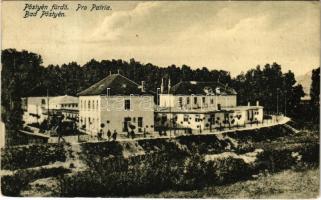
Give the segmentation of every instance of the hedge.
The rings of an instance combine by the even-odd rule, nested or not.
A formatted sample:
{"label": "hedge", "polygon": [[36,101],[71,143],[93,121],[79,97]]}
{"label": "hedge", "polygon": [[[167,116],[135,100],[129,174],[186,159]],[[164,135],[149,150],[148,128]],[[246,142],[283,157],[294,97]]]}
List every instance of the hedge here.
{"label": "hedge", "polygon": [[14,146],[1,149],[1,169],[10,170],[24,169],[27,168],[40,166],[45,165],[58,161],[65,162],[67,154],[63,145],[55,144],[44,144],[42,145],[36,145]]}

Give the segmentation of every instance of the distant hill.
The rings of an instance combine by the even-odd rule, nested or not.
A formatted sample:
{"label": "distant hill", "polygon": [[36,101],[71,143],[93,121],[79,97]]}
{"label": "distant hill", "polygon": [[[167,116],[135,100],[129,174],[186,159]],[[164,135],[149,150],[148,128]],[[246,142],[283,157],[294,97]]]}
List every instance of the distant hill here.
{"label": "distant hill", "polygon": [[312,71],[310,71],[306,73],[307,74],[301,75],[296,77],[297,84],[301,84],[306,95],[305,97],[310,97],[310,90],[312,79],[311,81]]}

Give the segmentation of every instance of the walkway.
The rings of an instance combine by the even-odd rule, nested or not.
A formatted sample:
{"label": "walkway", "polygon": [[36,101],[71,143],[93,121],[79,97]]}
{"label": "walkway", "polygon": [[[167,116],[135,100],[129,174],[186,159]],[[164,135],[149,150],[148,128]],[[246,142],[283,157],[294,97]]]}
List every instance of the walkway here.
{"label": "walkway", "polygon": [[[291,120],[291,119],[285,116],[273,116],[272,119],[266,120],[263,121],[263,123],[255,124],[248,124],[244,127],[232,127],[231,129],[227,128],[224,129],[226,130],[220,130],[222,131],[215,130],[211,132],[208,130],[204,130],[200,134],[198,130],[193,130],[193,134],[188,134],[180,132],[178,134],[177,130],[175,135],[173,130],[169,131],[168,129],[167,134],[168,135],[163,136],[159,136],[158,132],[155,132],[151,134],[148,134],[146,138],[140,136],[133,139],[131,138],[127,138],[125,135],[121,134],[117,139],[117,141],[131,141],[136,140],[134,141],[149,139],[157,139],[162,138],[166,139],[180,137],[178,136],[200,135],[213,135],[231,132],[237,131],[252,130],[279,125],[287,125],[285,124]],[[72,144],[87,143],[91,143],[104,142],[109,141],[105,138],[101,140],[97,140],[99,138],[88,135],[81,135],[80,137],[82,142],[78,142],[78,136],[66,136],[64,137],[65,141]],[[57,137],[53,138],[50,138],[49,143],[56,143],[57,141]],[[288,128],[291,130],[296,133],[298,131],[292,128],[292,129]]]}

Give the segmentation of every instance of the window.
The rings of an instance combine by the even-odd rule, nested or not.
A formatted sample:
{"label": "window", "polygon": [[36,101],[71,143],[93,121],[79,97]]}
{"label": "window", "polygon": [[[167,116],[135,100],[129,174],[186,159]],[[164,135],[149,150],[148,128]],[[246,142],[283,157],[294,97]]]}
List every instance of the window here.
{"label": "window", "polygon": [[183,101],[182,97],[179,97],[179,107],[182,107],[182,101]]}
{"label": "window", "polygon": [[96,108],[98,111],[98,99],[96,102]]}
{"label": "window", "polygon": [[197,97],[194,97],[194,104],[197,104]]}
{"label": "window", "polygon": [[189,104],[190,104],[190,97],[187,97],[186,99],[186,103]]}
{"label": "window", "polygon": [[41,102],[43,104],[47,103],[46,102],[45,99],[42,99]]}
{"label": "window", "polygon": [[204,105],[205,101],[205,97],[202,97],[202,102]]}
{"label": "window", "polygon": [[131,106],[130,108],[130,100],[128,99],[126,100],[125,100],[124,104],[125,110],[130,110]]}
{"label": "window", "polygon": [[188,122],[189,116],[188,114],[184,114],[184,119],[182,119],[186,122]]}
{"label": "window", "polygon": [[201,121],[200,116],[201,115],[197,114],[195,116],[195,122],[200,122]]}
{"label": "window", "polygon": [[95,105],[93,100],[92,102],[92,106],[94,110],[95,109]]}
{"label": "window", "polygon": [[130,117],[126,117],[124,118],[123,127],[123,131],[126,132],[128,131],[128,127],[130,123],[131,119]]}
{"label": "window", "polygon": [[138,127],[143,127],[143,118],[142,117],[138,117]]}
{"label": "window", "polygon": [[210,103],[213,104],[214,104],[214,102],[213,98],[211,98]]}
{"label": "window", "polygon": [[90,99],[88,102],[88,109],[90,109]]}
{"label": "window", "polygon": [[227,119],[228,119],[229,116],[228,113],[224,113],[224,118]]}

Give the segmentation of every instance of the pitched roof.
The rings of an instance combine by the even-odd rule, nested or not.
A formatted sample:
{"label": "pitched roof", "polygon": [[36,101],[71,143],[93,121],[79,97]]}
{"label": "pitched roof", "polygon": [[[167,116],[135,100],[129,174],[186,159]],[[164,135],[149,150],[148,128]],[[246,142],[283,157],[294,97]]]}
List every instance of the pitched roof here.
{"label": "pitched roof", "polygon": [[62,96],[59,96],[50,98],[49,103],[52,104],[65,104],[74,103],[78,103],[78,97],[77,97],[66,95]]}
{"label": "pitched roof", "polygon": [[208,82],[188,81],[182,81],[170,88],[170,93],[173,94],[189,95],[193,94],[198,95],[202,94],[203,95],[209,94],[218,95],[237,95],[236,91],[232,88],[226,86],[218,82]]}
{"label": "pitched roof", "polygon": [[103,95],[107,93],[107,88],[110,88],[110,95],[120,95],[141,94],[146,94],[146,92],[142,92],[139,84],[119,74],[113,74],[106,77],[88,88],[77,94],[78,95],[80,96]]}

